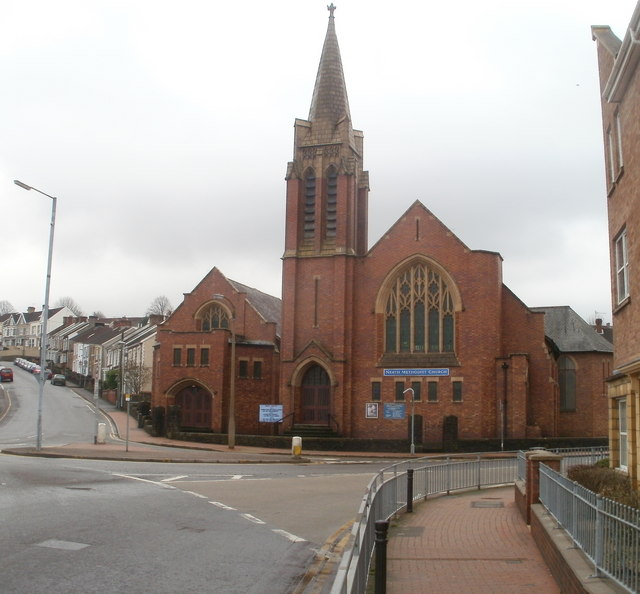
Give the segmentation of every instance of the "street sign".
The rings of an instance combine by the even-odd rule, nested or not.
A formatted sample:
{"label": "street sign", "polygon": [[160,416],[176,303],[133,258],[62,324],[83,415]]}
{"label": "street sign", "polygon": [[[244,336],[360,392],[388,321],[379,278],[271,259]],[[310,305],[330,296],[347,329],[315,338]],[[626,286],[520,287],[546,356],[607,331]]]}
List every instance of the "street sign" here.
{"label": "street sign", "polygon": [[384,403],[384,418],[393,420],[404,419],[405,417],[406,408],[404,403]]}
{"label": "street sign", "polygon": [[383,376],[398,376],[402,377],[411,376],[413,377],[418,376],[449,376],[449,368],[393,368],[389,369],[383,369]]}

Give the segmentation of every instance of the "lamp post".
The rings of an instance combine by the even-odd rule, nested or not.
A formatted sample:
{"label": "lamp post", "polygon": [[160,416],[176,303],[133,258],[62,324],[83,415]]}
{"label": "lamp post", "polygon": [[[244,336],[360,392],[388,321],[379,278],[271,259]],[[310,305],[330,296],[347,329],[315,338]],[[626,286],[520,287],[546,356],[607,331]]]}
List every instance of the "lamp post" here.
{"label": "lamp post", "polygon": [[[231,355],[230,372],[229,395],[229,400],[228,437],[228,449],[235,449],[236,434],[235,415],[235,363],[236,343],[235,320],[235,311],[231,309],[231,317],[229,320],[231,336]],[[213,298],[218,301],[226,301],[225,295],[219,294],[214,294]]]}
{"label": "lamp post", "polygon": [[404,393],[411,392],[411,432],[410,430],[411,435],[410,452],[411,455],[415,454],[414,430],[415,412],[415,396],[413,388],[408,388],[402,392]]}
{"label": "lamp post", "polygon": [[44,302],[42,316],[40,354],[40,368],[38,404],[37,415],[37,427],[36,450],[40,451],[42,444],[42,412],[44,385],[46,380],[46,345],[49,302],[50,283],[55,221],[57,198],[24,183],[14,179],[14,183],[25,190],[33,190],[51,199],[52,200],[47,267]]}

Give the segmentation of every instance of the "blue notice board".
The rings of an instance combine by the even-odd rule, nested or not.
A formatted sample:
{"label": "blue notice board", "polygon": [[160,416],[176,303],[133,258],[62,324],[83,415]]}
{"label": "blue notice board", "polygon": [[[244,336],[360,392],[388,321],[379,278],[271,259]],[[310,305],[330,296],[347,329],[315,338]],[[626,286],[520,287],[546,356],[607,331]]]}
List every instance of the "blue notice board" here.
{"label": "blue notice board", "polygon": [[389,419],[400,420],[405,418],[406,412],[406,407],[404,403],[384,403],[384,418]]}

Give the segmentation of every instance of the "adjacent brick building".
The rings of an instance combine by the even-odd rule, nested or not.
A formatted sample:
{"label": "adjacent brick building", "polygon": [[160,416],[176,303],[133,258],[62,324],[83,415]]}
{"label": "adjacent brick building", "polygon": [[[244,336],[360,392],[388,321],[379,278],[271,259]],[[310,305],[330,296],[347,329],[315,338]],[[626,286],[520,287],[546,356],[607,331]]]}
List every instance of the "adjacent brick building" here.
{"label": "adjacent brick building", "polygon": [[610,249],[614,335],[614,372],[609,385],[610,409],[610,430],[611,464],[629,473],[636,486],[640,483],[640,335],[638,331],[640,327],[640,276],[637,272],[637,265],[640,261],[640,198],[638,191],[640,184],[640,77],[640,48],[637,41],[640,35],[640,3],[635,9],[623,40],[619,39],[608,26],[592,26],[593,37],[596,41],[601,93]]}
{"label": "adjacent brick building", "polygon": [[[224,431],[229,420],[228,403],[234,400],[238,433],[263,433],[271,428],[257,421],[259,404],[280,403],[287,428],[324,427],[345,438],[408,439],[412,411],[415,442],[436,445],[448,440],[606,435],[606,401],[603,397],[603,377],[588,373],[575,398],[575,386],[564,380],[572,374],[558,374],[557,360],[562,352],[545,331],[545,311],[530,309],[503,284],[501,254],[469,248],[420,202],[414,202],[373,247],[367,246],[369,177],[363,161],[364,136],[352,124],[332,7],[308,118],[295,120],[294,156],[286,171],[286,215],[282,302],[227,279],[215,268],[158,330],[153,405],[182,404],[184,426]],[[256,359],[262,361],[261,381],[242,383],[243,375]],[[602,373],[602,361],[611,359],[611,348],[599,342],[592,364]],[[574,392],[571,411],[559,409],[567,387]],[[576,361],[576,353],[569,353],[577,373],[582,375],[591,363]],[[201,349],[208,349],[207,365],[200,363]],[[601,410],[597,415],[593,395],[598,393]],[[599,337],[585,322],[581,330]]]}

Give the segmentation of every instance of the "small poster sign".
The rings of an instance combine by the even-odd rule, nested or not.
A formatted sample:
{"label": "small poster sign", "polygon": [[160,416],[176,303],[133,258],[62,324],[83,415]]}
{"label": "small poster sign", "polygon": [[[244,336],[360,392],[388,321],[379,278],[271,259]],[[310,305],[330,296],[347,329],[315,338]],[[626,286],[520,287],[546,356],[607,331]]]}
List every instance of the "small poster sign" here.
{"label": "small poster sign", "polygon": [[260,411],[259,422],[278,422],[282,420],[283,416],[283,405],[260,405]]}

